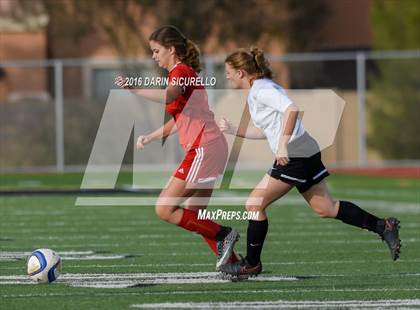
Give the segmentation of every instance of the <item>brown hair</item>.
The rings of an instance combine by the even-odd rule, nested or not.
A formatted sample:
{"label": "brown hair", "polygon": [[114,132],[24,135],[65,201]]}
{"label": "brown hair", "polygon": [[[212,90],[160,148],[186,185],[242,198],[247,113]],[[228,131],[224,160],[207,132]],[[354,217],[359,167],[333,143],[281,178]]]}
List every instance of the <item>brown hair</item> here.
{"label": "brown hair", "polygon": [[166,48],[170,48],[172,45],[175,49],[175,52],[181,61],[194,69],[198,74],[201,70],[200,58],[200,52],[196,44],[195,44],[184,36],[179,29],[171,25],[163,26],[153,32],[149,37],[149,41],[155,41]]}
{"label": "brown hair", "polygon": [[273,79],[273,74],[268,61],[264,56],[264,52],[260,49],[256,47],[251,47],[249,52],[243,49],[240,49],[232,53],[226,58],[225,63],[229,63],[234,69],[246,71],[249,74],[255,77],[251,80],[265,78]]}

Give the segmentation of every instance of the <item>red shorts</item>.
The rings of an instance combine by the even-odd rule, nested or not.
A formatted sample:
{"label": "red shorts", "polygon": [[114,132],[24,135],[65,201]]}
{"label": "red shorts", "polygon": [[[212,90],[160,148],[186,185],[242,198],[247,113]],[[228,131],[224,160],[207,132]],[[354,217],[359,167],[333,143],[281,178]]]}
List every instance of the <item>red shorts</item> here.
{"label": "red shorts", "polygon": [[228,156],[228,146],[225,138],[222,134],[219,138],[214,140],[202,146],[189,150],[175,172],[174,171],[173,176],[182,180],[192,183],[201,183],[213,181],[219,176],[223,174],[226,164]]}

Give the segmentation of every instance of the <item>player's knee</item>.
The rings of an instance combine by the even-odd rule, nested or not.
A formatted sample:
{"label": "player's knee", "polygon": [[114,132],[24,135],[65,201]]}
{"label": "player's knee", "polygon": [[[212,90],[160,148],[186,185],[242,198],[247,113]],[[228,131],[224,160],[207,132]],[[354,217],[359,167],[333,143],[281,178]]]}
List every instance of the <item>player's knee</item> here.
{"label": "player's knee", "polygon": [[320,218],[328,218],[329,216],[329,212],[327,210],[321,209],[320,210],[316,210],[316,212]]}
{"label": "player's knee", "polygon": [[252,200],[248,199],[245,206],[246,211],[253,212],[260,212],[264,210],[265,208],[266,207],[262,204],[259,204]]}
{"label": "player's knee", "polygon": [[170,213],[171,208],[167,207],[168,206],[156,205],[155,208],[155,212],[157,216],[161,219],[165,221],[169,221],[169,220],[171,216],[171,211]]}
{"label": "player's knee", "polygon": [[333,218],[335,217],[333,205],[323,205],[325,206],[321,206],[314,208],[314,210],[320,218]]}

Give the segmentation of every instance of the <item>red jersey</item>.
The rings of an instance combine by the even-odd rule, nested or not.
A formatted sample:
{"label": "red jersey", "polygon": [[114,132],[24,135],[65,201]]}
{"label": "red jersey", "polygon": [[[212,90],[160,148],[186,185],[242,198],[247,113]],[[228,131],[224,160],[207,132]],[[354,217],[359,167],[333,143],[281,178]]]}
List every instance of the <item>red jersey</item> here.
{"label": "red jersey", "polygon": [[198,74],[189,66],[182,63],[178,63],[170,70],[168,78],[169,82],[182,88],[182,94],[171,102],[166,104],[165,109],[175,120],[179,136],[179,141],[184,150],[193,149],[206,144],[221,137],[221,133],[215,121],[213,112],[209,110],[208,101],[208,97],[205,88],[197,82]]}

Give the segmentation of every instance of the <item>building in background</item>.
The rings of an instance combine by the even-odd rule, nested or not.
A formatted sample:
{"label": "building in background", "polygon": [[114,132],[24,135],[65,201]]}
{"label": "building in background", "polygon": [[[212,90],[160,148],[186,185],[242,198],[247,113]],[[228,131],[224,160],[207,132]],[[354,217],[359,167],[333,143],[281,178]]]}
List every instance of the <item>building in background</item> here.
{"label": "building in background", "polygon": [[[56,72],[52,62],[47,65],[38,65],[43,61],[62,59],[73,59],[72,63],[66,62],[62,69],[62,76],[65,113],[65,121],[70,123],[74,127],[65,128],[65,132],[79,129],[75,120],[70,120],[70,115],[75,115],[85,109],[100,110],[108,95],[109,89],[113,87],[114,76],[122,70],[134,70],[134,74],[143,76],[161,74],[150,60],[148,48],[141,44],[135,57],[146,60],[133,65],[125,66],[121,64],[121,53],[110,40],[110,36],[103,32],[92,29],[78,29],[76,22],[60,19],[58,15],[50,16],[43,12],[31,15],[19,22],[15,17],[16,1],[4,0],[0,2],[0,62],[5,63],[0,74],[0,100],[12,104],[28,99],[35,99],[35,102],[50,102],[52,110],[56,87]],[[358,141],[359,133],[357,129],[358,113],[356,86],[356,62],[352,60],[284,61],[276,60],[272,62],[278,81],[287,88],[300,89],[326,88],[335,90],[346,102],[345,112],[341,121],[335,145],[323,152],[328,163],[357,163],[359,156]],[[373,43],[370,18],[371,0],[324,0],[327,13],[316,39],[305,52],[343,52],[368,51],[372,49]],[[221,44],[217,37],[221,33],[216,31],[200,46],[204,56],[220,56],[243,45],[240,39]],[[287,38],[273,40],[264,32],[255,42],[271,55],[277,56],[287,53]],[[160,24],[157,16],[146,12],[138,22],[140,34],[144,40]],[[224,88],[223,56],[216,61],[205,62],[204,74],[212,75],[218,78],[217,88]],[[375,67],[373,62],[366,62],[368,74],[375,74]],[[381,155],[370,151],[368,155],[368,160],[381,160]],[[71,27],[76,27],[70,36],[64,35]],[[84,144],[79,141],[69,141],[69,145]],[[89,152],[91,146],[87,145],[85,152]],[[19,61],[32,61],[30,65]],[[80,135],[91,136],[87,131]],[[132,9],[143,11],[140,7]],[[19,63],[10,64],[11,60]],[[73,157],[67,153],[68,159]],[[95,122],[91,122],[94,129]]]}

